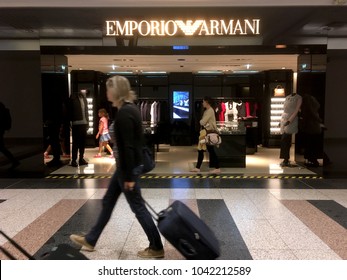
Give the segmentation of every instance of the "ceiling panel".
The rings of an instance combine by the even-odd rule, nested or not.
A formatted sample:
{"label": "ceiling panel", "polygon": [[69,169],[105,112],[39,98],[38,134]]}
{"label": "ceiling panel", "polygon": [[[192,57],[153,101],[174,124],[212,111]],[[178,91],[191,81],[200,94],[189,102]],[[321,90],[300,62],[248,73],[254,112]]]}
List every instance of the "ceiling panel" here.
{"label": "ceiling panel", "polygon": [[137,73],[152,71],[181,72],[216,71],[230,72],[237,71],[261,71],[271,69],[291,69],[296,71],[297,67],[297,55],[186,55],[123,55],[119,56],[115,55],[67,55],[69,67],[69,71],[74,70],[94,70],[106,73],[115,72],[130,72]]}
{"label": "ceiling panel", "polygon": [[188,6],[192,7],[197,6],[201,7],[206,6],[206,7],[213,6],[287,6],[311,6],[328,5],[345,4],[346,0],[293,0],[289,1],[285,0],[263,0],[262,1],[256,0],[216,0],[212,1],[208,0],[168,0],[164,1],[160,0],[140,0],[142,1],[134,0],[97,0],[99,1],[91,0],[54,0],[56,1],[38,0],[33,1],[31,0],[2,0],[0,3],[0,7],[167,7]]}
{"label": "ceiling panel", "polygon": [[[113,38],[105,37],[105,19],[122,18],[159,19],[171,17],[184,19],[201,17],[207,19],[216,17],[223,18],[252,16],[261,18],[261,36],[245,37],[221,37],[185,38],[181,37],[169,38],[138,38],[136,46],[147,48],[159,46],[171,46],[175,44],[186,44],[192,46],[237,47],[248,46],[273,47],[277,44],[285,44],[294,46],[316,44],[326,45],[329,39],[339,38],[347,41],[347,7],[344,1],[324,0],[308,1],[275,1],[225,0],[207,1],[203,0],[197,1],[153,1],[110,0],[92,1],[88,0],[24,1],[6,1],[2,0],[0,4],[0,40],[19,39],[35,39],[40,40],[40,46],[71,46],[83,48],[87,46],[110,47],[118,47],[117,41]],[[158,55],[154,50],[147,55],[136,55],[136,52],[126,52],[122,55],[110,55],[116,52],[111,52],[96,56],[92,52],[79,55],[68,54],[70,69],[91,69],[105,72],[109,72],[113,64],[118,71],[184,71],[193,72],[207,70],[235,71],[246,70],[248,64],[249,70],[279,69],[284,68],[293,70],[297,68],[297,56],[292,54],[285,54],[266,56],[267,52],[257,55],[228,52],[229,55],[175,55]],[[183,8],[189,6],[195,8]]]}

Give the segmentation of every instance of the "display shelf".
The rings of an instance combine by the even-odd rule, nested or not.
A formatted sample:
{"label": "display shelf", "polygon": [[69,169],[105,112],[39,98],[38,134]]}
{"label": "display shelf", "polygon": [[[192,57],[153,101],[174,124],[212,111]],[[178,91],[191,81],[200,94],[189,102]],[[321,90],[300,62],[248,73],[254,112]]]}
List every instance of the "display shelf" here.
{"label": "display shelf", "polygon": [[218,131],[221,135],[240,134],[245,134],[246,132],[245,124],[243,122],[233,121],[218,121],[217,123],[216,121]]}
{"label": "display shelf", "polygon": [[88,125],[87,134],[89,135],[93,135],[94,133],[94,112],[93,98],[87,98],[88,116]]}
{"label": "display shelf", "polygon": [[283,110],[285,98],[281,97],[273,97],[271,98],[270,111],[270,135],[280,135],[280,125],[281,117],[283,113]]}

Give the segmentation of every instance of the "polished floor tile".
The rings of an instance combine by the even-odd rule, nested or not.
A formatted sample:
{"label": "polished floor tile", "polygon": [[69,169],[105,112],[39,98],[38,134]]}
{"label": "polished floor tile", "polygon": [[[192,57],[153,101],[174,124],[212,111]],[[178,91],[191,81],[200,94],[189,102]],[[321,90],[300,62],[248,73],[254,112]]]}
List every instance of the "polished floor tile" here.
{"label": "polished floor tile", "polygon": [[[346,233],[347,211],[347,180],[339,179],[327,179],[312,176],[312,171],[299,167],[278,169],[277,149],[268,152],[272,153],[272,158],[264,166],[256,166],[257,160],[250,160],[246,169],[222,169],[223,173],[217,176],[211,176],[206,173],[198,175],[187,172],[194,162],[196,154],[194,147],[172,148],[175,153],[184,152],[179,161],[167,152],[171,149],[167,147],[157,154],[159,160],[155,172],[142,177],[139,183],[142,189],[142,195],[152,206],[158,212],[166,208],[175,200],[181,200],[208,224],[220,242],[221,260],[347,260],[347,238]],[[106,191],[115,167],[111,158],[93,159],[94,150],[89,150],[88,155],[89,165],[84,167],[63,166],[45,178],[22,177],[0,179],[0,221],[1,229],[39,259],[56,245],[66,243],[76,247],[69,239],[70,233],[86,233],[94,225],[102,206],[102,199]],[[148,241],[123,195],[119,199],[109,222],[98,241],[95,252],[82,251],[88,258],[96,260],[136,260],[137,251],[148,247]],[[162,236],[167,260],[180,260],[185,258]],[[14,250],[4,238],[0,237],[0,245],[12,252]],[[284,177],[273,176],[268,169],[277,165],[277,171]],[[22,254],[14,253],[17,258],[26,259]],[[0,253],[0,259],[7,259],[4,255]],[[267,152],[259,150],[259,154]]]}
{"label": "polished floor tile", "polygon": [[[222,174],[257,175],[314,175],[317,174],[302,165],[298,165],[293,162],[293,167],[280,167],[279,149],[275,148],[267,148],[259,147],[257,153],[246,156],[246,168],[231,168],[227,167],[221,169]],[[197,153],[196,146],[170,146],[161,144],[159,150],[156,154],[156,166],[154,170],[149,173],[159,175],[168,174],[175,175],[184,174],[197,175],[189,171],[194,168],[197,160]],[[53,172],[52,175],[67,174],[112,174],[115,169],[115,160],[105,156],[101,158],[93,158],[97,152],[97,148],[86,148],[85,157],[89,164],[87,166],[73,167],[66,165]],[[199,174],[204,175],[209,175],[208,160],[208,156],[206,156]],[[293,153],[290,158],[295,158]]]}

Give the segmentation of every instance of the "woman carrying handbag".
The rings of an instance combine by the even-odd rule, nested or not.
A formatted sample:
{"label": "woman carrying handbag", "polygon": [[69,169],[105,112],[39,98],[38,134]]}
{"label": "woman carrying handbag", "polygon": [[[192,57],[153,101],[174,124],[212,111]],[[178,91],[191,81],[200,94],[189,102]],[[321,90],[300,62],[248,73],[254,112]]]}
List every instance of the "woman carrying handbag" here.
{"label": "woman carrying handbag", "polygon": [[190,171],[196,173],[200,172],[200,168],[204,158],[204,154],[206,150],[209,152],[209,167],[214,169],[208,173],[213,174],[219,174],[221,173],[218,156],[216,154],[214,145],[206,145],[205,137],[208,131],[217,131],[217,127],[216,122],[214,109],[212,107],[212,99],[206,95],[203,99],[203,106],[205,110],[199,124],[204,128],[200,132],[198,147],[198,158],[196,166]]}

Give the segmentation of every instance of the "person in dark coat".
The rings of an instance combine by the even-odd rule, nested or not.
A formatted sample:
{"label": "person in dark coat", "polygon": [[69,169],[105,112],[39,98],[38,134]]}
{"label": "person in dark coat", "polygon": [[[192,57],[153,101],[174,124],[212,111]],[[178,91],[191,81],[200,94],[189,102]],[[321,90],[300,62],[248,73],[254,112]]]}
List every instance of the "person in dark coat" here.
{"label": "person in dark coat", "polygon": [[[117,166],[116,171],[113,175],[106,193],[103,198],[102,209],[97,221],[85,236],[76,234],[72,234],[70,238],[73,242],[85,248],[86,250],[93,251],[96,244],[101,234],[111,217],[114,208],[121,193],[123,192],[130,207],[144,231],[148,239],[149,243],[148,247],[143,250],[138,251],[137,256],[144,258],[164,258],[164,253],[163,246],[159,232],[147,208],[141,195],[141,190],[138,182],[143,168],[143,161],[142,150],[144,138],[140,111],[133,102],[136,96],[131,90],[129,81],[125,77],[115,76],[107,80],[107,97],[118,109],[115,121],[115,137],[116,147],[118,151],[116,160]],[[115,234],[121,234],[120,232]]]}
{"label": "person in dark coat", "polygon": [[322,121],[319,115],[319,111],[320,105],[316,98],[311,95],[305,94],[302,99],[301,114],[301,124],[300,129],[302,130],[304,142],[304,158],[307,160],[306,165],[312,167],[318,167],[319,165],[318,159],[320,152],[320,141],[322,129]]}
{"label": "person in dark coat", "polygon": [[[70,98],[69,103],[69,114],[72,127],[72,146],[71,161],[70,165],[74,167],[85,165],[88,165],[88,163],[84,158],[87,134],[88,124],[88,106],[86,97],[87,91],[86,89],[82,89],[77,93],[73,93]],[[77,165],[77,157],[79,153],[79,160]]]}

